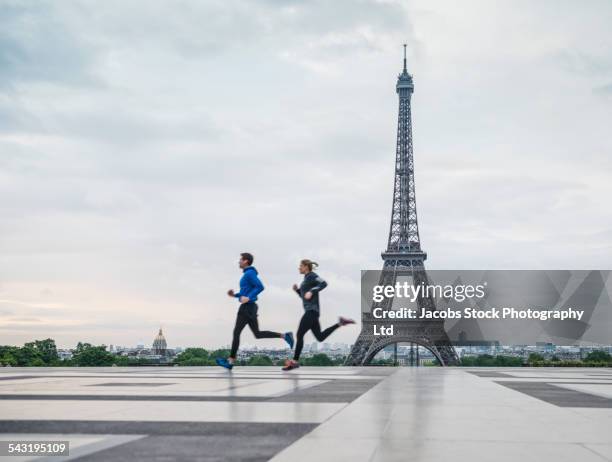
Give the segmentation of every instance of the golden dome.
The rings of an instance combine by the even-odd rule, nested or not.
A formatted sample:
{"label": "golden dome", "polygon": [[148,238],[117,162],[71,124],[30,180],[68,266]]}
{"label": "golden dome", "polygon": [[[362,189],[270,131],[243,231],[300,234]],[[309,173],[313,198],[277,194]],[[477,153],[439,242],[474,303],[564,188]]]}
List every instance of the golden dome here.
{"label": "golden dome", "polygon": [[154,350],[154,354],[165,354],[167,347],[167,343],[162,331],[161,327],[158,333],[153,342],[152,349]]}

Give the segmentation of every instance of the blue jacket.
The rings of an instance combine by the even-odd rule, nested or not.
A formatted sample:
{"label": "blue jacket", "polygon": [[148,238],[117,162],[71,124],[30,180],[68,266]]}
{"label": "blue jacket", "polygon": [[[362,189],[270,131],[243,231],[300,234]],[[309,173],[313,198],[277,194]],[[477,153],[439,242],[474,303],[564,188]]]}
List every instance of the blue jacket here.
{"label": "blue jacket", "polygon": [[258,273],[254,266],[250,266],[243,269],[243,275],[240,280],[240,291],[234,295],[238,300],[241,296],[245,296],[249,298],[251,302],[255,302],[257,299],[257,295],[263,291],[264,287],[262,283],[258,277]]}

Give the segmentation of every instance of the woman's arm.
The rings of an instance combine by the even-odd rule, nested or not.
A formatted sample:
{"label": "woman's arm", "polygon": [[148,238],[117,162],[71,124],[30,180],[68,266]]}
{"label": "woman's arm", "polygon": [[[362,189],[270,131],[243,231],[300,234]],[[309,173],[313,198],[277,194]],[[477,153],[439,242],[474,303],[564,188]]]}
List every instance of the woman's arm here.
{"label": "woman's arm", "polygon": [[315,279],[315,286],[312,287],[309,291],[315,293],[313,292],[318,292],[326,288],[328,284],[327,283],[324,279],[317,275]]}

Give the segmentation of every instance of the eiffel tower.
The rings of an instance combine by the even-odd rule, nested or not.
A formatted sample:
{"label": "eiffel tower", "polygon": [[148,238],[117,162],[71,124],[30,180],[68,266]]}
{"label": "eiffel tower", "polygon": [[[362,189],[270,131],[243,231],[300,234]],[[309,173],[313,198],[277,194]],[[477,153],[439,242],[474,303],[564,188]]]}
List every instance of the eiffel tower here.
{"label": "eiffel tower", "polygon": [[[412,285],[417,286],[422,284],[429,285],[424,263],[428,255],[421,249],[417,218],[415,190],[411,112],[411,96],[414,90],[413,80],[406,67],[406,47],[404,43],[404,54],[403,71],[398,77],[396,91],[399,97],[399,110],[397,134],[394,189],[389,236],[387,249],[381,255],[384,263],[379,285],[394,285],[399,278],[412,278]],[[373,317],[371,312],[362,312],[362,329],[346,361],[346,365],[367,365],[380,350],[389,345],[401,342],[415,343],[432,351],[442,366],[457,363],[457,355],[444,328],[444,320],[394,320],[394,336],[374,336],[374,325],[381,322]],[[418,310],[436,311],[435,300],[431,297],[419,296],[416,301]],[[392,310],[392,299],[386,298],[381,303],[375,304],[385,310]]]}

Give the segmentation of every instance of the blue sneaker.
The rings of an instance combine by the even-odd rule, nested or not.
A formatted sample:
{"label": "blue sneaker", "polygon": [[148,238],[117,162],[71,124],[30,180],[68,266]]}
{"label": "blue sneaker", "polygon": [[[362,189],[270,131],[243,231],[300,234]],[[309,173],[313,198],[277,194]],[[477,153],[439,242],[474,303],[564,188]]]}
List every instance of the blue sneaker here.
{"label": "blue sneaker", "polygon": [[284,334],[284,339],[288,344],[291,349],[293,349],[294,343],[294,338],[292,333],[290,332],[288,332]]}
{"label": "blue sneaker", "polygon": [[233,368],[233,364],[228,361],[227,359],[223,358],[216,358],[216,360],[215,360],[217,365],[225,368],[229,370],[230,370]]}

